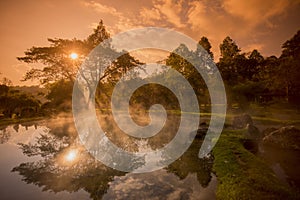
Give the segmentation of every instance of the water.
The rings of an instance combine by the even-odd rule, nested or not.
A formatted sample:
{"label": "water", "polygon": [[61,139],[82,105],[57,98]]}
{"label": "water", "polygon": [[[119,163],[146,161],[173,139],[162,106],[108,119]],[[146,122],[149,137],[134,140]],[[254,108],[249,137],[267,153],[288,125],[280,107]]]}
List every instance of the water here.
{"label": "water", "polygon": [[277,177],[280,180],[284,183],[300,191],[300,173],[299,169],[300,157],[300,151],[288,149],[284,149],[278,148],[272,146],[260,144],[259,151],[258,155],[265,161],[266,161]]}
{"label": "water", "polygon": [[[200,160],[197,156],[202,141],[195,140],[187,152],[176,161],[164,169],[148,173],[137,174],[121,172],[105,166],[96,160],[80,145],[72,118],[58,118],[45,121],[33,122],[2,127],[0,131],[0,187],[1,199],[215,199],[215,194],[217,183],[216,177],[211,173],[212,165],[212,159]],[[150,148],[154,148],[163,144],[157,144],[159,138],[155,138],[151,144],[144,141],[136,142],[132,149],[138,151],[144,151]],[[118,138],[116,143],[126,141],[126,138]],[[170,141],[166,137],[160,141]]]}

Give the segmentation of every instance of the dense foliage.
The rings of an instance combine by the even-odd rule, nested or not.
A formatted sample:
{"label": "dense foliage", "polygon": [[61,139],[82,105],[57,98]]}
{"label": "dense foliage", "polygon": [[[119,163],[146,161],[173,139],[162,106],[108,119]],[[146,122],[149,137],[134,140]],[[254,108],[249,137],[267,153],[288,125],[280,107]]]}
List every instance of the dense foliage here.
{"label": "dense foliage", "polygon": [[[282,46],[282,53],[280,57],[273,56],[267,57],[262,56],[259,51],[255,49],[250,52],[243,52],[238,46],[233,39],[227,36],[220,45],[220,49],[221,55],[219,61],[216,63],[225,84],[228,100],[229,109],[236,105],[242,109],[247,109],[251,102],[263,104],[267,104],[275,100],[286,101],[290,103],[297,102],[300,98],[300,74],[299,65],[300,59],[299,44],[300,30],[293,37],[285,42]],[[33,47],[26,51],[24,57],[18,57],[19,60],[28,63],[39,63],[43,67],[30,69],[24,76],[24,80],[37,79],[50,90],[46,97],[50,100],[49,106],[56,107],[71,101],[72,86],[79,67],[90,51],[103,41],[109,41],[110,36],[101,20],[98,26],[93,33],[83,40],[73,39],[48,39],[50,45],[46,47]],[[200,46],[194,51],[190,50],[183,44],[170,54],[165,61],[166,65],[170,66],[180,72],[191,84],[199,100],[199,104],[206,105],[210,103],[209,94],[206,85],[201,76],[189,62],[177,54],[179,51],[185,55],[193,59],[202,59],[206,60],[213,59],[213,54],[211,51],[211,45],[207,37],[203,37],[198,41]],[[96,99],[99,103],[102,100],[108,100],[117,81],[128,71],[142,64],[127,52],[115,61],[102,73],[95,72],[83,72],[91,75],[85,77],[88,83],[97,79],[101,87],[101,91],[98,89],[96,93]],[[158,95],[155,101],[160,101],[164,102],[168,99],[173,99],[162,87],[152,86],[140,88],[131,101],[141,104],[145,107],[154,102],[146,102],[150,96]],[[177,102],[172,100],[167,103],[169,109],[178,109]],[[108,48],[114,56],[123,53],[118,52],[108,43]],[[167,71],[160,72],[155,76],[164,76],[164,80],[168,78]],[[69,58],[72,52],[78,53],[78,58],[74,59]],[[208,57],[204,57],[201,53],[202,48],[206,50]],[[107,58],[101,57],[99,62],[106,64]],[[109,103],[105,103],[101,106],[109,106]],[[145,92],[147,91],[152,88],[153,92]],[[69,109],[71,104],[67,104]]]}

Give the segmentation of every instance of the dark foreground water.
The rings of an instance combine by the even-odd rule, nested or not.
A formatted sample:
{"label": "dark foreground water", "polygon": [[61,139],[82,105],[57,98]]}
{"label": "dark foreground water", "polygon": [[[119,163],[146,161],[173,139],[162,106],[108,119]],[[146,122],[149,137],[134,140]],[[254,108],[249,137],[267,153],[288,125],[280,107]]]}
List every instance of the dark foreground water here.
{"label": "dark foreground water", "polygon": [[278,178],[279,179],[284,183],[299,191],[300,191],[300,172],[299,168],[300,158],[300,151],[298,150],[282,149],[267,145],[263,145],[261,144],[259,149],[260,149],[258,156],[260,156],[270,167]]}
{"label": "dark foreground water", "polygon": [[[215,193],[217,185],[216,177],[212,173],[212,159],[200,160],[197,156],[202,141],[195,140],[187,152],[179,159],[167,167],[154,172],[139,174],[121,172],[107,167],[102,164],[91,157],[81,145],[78,140],[72,119],[65,119],[59,118],[51,120],[13,125],[0,128],[0,199],[118,199],[215,199]],[[145,140],[137,144],[137,149],[143,149],[152,148]]]}

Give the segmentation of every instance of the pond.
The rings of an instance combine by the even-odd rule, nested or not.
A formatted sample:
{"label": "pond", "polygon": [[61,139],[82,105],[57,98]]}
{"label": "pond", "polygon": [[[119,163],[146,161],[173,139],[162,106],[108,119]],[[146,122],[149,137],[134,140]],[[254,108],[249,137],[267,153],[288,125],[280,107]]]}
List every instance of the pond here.
{"label": "pond", "polygon": [[[163,169],[152,172],[138,174],[121,172],[105,166],[90,155],[80,143],[77,137],[77,133],[72,118],[58,118],[42,121],[31,122],[6,126],[1,128],[0,133],[0,187],[1,199],[215,199],[215,195],[217,184],[217,180],[212,171],[213,158],[199,159],[198,154],[202,141],[198,139],[195,140],[187,151],[176,161]],[[149,142],[142,141],[135,143],[137,149],[146,148],[156,148]],[[151,142],[154,144],[157,139]],[[123,137],[120,141],[125,141]]]}
{"label": "pond", "polygon": [[268,164],[275,174],[277,178],[287,185],[291,186],[291,187],[299,190],[300,188],[300,172],[299,168],[300,158],[300,150],[284,149],[278,148],[273,146],[260,144],[258,155],[260,157]]}

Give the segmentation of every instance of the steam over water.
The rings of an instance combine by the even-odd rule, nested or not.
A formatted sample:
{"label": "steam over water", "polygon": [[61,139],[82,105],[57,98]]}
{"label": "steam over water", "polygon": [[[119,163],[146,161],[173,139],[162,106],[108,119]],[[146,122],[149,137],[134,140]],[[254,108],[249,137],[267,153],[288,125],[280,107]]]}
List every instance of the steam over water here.
{"label": "steam over water", "polygon": [[[186,153],[173,163],[165,168],[157,171],[139,174],[121,172],[107,167],[95,159],[87,152],[78,139],[72,118],[61,116],[60,117],[46,121],[33,122],[2,127],[0,131],[0,143],[1,168],[0,179],[7,181],[1,183],[0,191],[3,199],[102,199],[135,199],[139,198],[146,199],[150,198],[155,199],[167,198],[174,199],[214,199],[217,182],[215,176],[211,173],[212,164],[212,160],[201,160],[197,157],[201,141],[194,142]],[[170,125],[168,134],[168,128],[164,128],[158,135],[150,139],[138,139],[129,137],[125,134],[121,135],[112,131],[107,133],[114,143],[134,152],[144,152],[158,148],[168,142],[173,136],[171,132],[177,128]],[[144,159],[156,159],[161,158],[164,156],[157,153],[156,157],[147,157]],[[104,122],[103,118],[109,119],[109,116],[103,116],[98,119],[102,125]],[[190,163],[189,167],[185,166],[187,162]]]}

